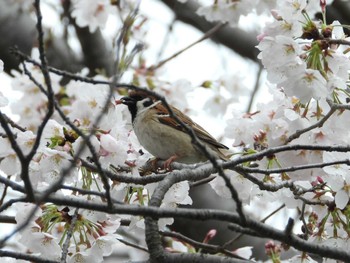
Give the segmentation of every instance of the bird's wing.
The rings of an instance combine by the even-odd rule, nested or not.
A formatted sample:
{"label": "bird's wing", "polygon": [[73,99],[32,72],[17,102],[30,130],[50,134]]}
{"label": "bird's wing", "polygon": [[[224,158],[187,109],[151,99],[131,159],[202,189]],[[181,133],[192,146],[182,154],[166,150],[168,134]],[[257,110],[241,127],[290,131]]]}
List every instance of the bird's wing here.
{"label": "bird's wing", "polygon": [[[183,121],[183,123],[191,127],[198,138],[215,148],[228,149],[228,147],[220,143],[198,124],[196,123],[190,118],[184,114],[179,110],[176,108],[171,106],[171,108],[173,112],[177,117]],[[156,105],[155,105],[158,115],[158,119],[161,123],[169,126],[183,132],[187,133],[187,132],[175,119],[170,116],[169,112],[165,107],[165,106],[160,103]]]}

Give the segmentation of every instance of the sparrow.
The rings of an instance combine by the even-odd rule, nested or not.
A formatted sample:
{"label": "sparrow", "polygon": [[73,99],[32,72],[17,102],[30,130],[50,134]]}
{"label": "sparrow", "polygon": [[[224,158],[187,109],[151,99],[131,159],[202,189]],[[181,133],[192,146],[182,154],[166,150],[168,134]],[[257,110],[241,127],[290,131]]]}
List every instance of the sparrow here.
{"label": "sparrow", "polygon": [[[164,160],[164,168],[169,169],[172,162],[178,162],[188,164],[203,162],[209,160],[192,142],[191,138],[183,127],[175,119],[171,117],[168,110],[159,100],[143,91],[131,91],[127,97],[123,97],[119,100],[116,100],[116,104],[123,104],[127,106],[131,116],[133,129],[141,145],[150,153],[158,159]],[[229,148],[220,143],[204,129],[175,107],[170,106],[174,115],[193,130],[197,137],[206,147],[208,151],[219,159],[226,160],[230,159],[222,152]]]}

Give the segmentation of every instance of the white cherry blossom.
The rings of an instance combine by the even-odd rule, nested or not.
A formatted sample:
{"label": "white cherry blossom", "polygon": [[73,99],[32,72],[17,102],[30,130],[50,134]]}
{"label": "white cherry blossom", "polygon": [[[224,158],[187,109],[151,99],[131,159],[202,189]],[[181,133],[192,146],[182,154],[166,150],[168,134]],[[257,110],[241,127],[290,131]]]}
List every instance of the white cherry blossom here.
{"label": "white cherry blossom", "polygon": [[108,17],[116,11],[109,0],[73,0],[72,2],[73,6],[72,17],[76,18],[76,22],[80,27],[84,27],[88,26],[91,33],[95,32],[99,28],[104,28],[106,24]]}

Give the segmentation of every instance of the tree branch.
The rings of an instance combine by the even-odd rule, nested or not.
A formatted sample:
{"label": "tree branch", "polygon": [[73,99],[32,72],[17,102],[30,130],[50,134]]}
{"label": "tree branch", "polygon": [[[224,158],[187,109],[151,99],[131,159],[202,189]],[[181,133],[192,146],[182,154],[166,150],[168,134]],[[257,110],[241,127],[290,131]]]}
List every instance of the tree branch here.
{"label": "tree branch", "polygon": [[41,257],[35,256],[29,254],[25,254],[20,252],[16,252],[4,250],[0,250],[0,257],[8,257],[12,258],[25,260],[38,263],[60,263],[57,261],[49,260]]}
{"label": "tree branch", "polygon": [[[215,41],[225,46],[244,57],[254,61],[260,63],[257,57],[258,51],[255,47],[258,43],[256,37],[257,33],[249,33],[242,30],[238,28],[232,28],[227,26],[217,32],[212,38]],[[196,11],[197,11],[200,6],[197,2],[192,0],[186,1],[186,3],[182,3],[178,1],[168,0],[161,0],[166,5],[173,11],[175,15],[178,20],[191,25],[203,32],[207,32],[217,24],[213,23],[207,21],[204,17],[197,15]]]}

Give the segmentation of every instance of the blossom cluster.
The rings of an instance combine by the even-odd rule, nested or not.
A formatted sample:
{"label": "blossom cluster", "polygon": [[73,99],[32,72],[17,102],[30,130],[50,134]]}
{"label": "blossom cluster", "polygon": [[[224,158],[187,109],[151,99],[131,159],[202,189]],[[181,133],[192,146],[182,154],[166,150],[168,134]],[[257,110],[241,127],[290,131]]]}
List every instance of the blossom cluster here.
{"label": "blossom cluster", "polygon": [[[215,1],[210,1],[209,4],[201,6],[197,11],[198,14],[205,17],[209,21],[227,22],[232,26],[237,26],[238,23],[241,17],[254,13],[258,15],[264,15],[276,9],[284,13],[284,18],[288,24],[290,21],[293,26],[293,21],[298,22],[298,10],[305,10],[311,17],[317,12],[321,12],[321,7],[319,1],[309,1],[305,0],[301,1],[297,0],[289,0],[285,1],[281,0],[249,0],[251,1],[243,0],[217,0]],[[334,1],[327,1],[328,6]]]}
{"label": "blossom cluster", "polygon": [[[65,185],[93,191],[102,192],[104,188],[103,179],[76,160],[88,162],[93,161],[95,156],[103,169],[109,170],[113,167],[127,167],[130,172],[125,172],[130,176],[141,177],[139,170],[151,156],[142,148],[132,130],[131,125],[130,115],[126,107],[115,103],[115,99],[109,96],[109,86],[105,84],[92,84],[76,81],[71,81],[66,85],[62,86],[58,75],[50,73],[51,82],[55,98],[65,117],[57,113],[47,122],[42,134],[40,144],[29,166],[29,177],[33,187],[40,192],[46,191],[63,177]],[[103,257],[112,253],[111,245],[116,243],[116,237],[115,231],[120,227],[120,216],[111,217],[103,213],[92,213],[88,211],[79,210],[77,222],[73,233],[75,245],[72,241],[68,249],[69,261],[74,262],[81,260],[85,262],[101,262]],[[32,252],[54,260],[59,260],[62,247],[74,213],[74,209],[67,207],[59,207],[49,204],[40,208],[30,222],[30,226],[21,235],[19,242]],[[21,98],[11,105],[12,111],[21,117],[18,122],[19,126],[27,127],[26,131],[13,130],[16,134],[16,142],[25,156],[31,151],[37,137],[37,128],[44,118],[47,105],[47,98],[39,88],[45,85],[33,84],[27,75],[14,72],[13,89],[20,91],[26,99]],[[111,182],[113,186],[110,191],[111,197],[117,201],[130,204],[146,205],[157,183],[147,185],[146,187],[115,182]],[[8,138],[5,136],[0,138],[1,157],[0,168],[2,172],[21,182],[20,172],[21,168],[19,159],[12,147]],[[182,182],[173,186],[166,195],[163,203],[164,207],[173,207],[177,204],[191,204],[191,199],[188,195],[189,188],[187,182]],[[104,204],[100,198],[80,195],[73,191],[58,191],[55,195],[82,199],[91,202]],[[34,209],[34,205],[20,204],[16,205],[18,224],[26,220],[30,211]],[[142,232],[144,228],[142,217],[129,217],[122,217],[130,221],[130,232]],[[27,64],[27,70],[31,72],[31,79],[42,80],[40,68]],[[96,75],[93,81],[109,81],[104,76]],[[164,226],[172,223],[173,219],[165,219],[160,222]],[[86,144],[86,136],[90,137],[91,149]],[[81,76],[87,75],[87,71],[82,71]],[[1,97],[5,104],[6,97]],[[71,127],[66,121],[71,120]],[[73,127],[77,128],[80,132],[76,131]],[[100,117],[99,122],[95,121]]]}
{"label": "blossom cluster", "polygon": [[[232,118],[228,120],[225,133],[228,138],[234,139],[234,146],[246,155],[273,147],[287,145],[349,145],[350,135],[346,128],[350,113],[346,109],[350,95],[348,90],[350,65],[349,54],[344,46],[337,41],[348,41],[338,20],[328,25],[325,21],[315,21],[310,18],[314,14],[316,1],[280,1],[279,9],[273,10],[274,21],[266,25],[262,34],[258,38],[259,57],[266,70],[269,83],[269,90],[273,97],[272,101],[258,104],[254,112],[242,114],[239,110],[232,111]],[[347,247],[348,231],[345,223],[349,220],[348,207],[350,194],[349,189],[350,176],[347,164],[334,164],[323,168],[297,169],[293,171],[254,176],[264,182],[277,185],[286,181],[292,182],[299,190],[284,188],[276,192],[261,191],[257,185],[235,172],[227,172],[244,203],[251,204],[254,200],[263,203],[281,201],[289,208],[302,208],[304,202],[314,204],[306,207],[310,222],[304,232],[311,234],[311,239],[329,245],[329,238],[337,238],[333,245],[339,247]],[[286,167],[300,167],[311,164],[330,164],[335,161],[347,161],[350,157],[349,152],[325,152],[308,150],[282,152],[254,163],[262,169],[276,169]],[[216,178],[211,184],[220,196],[230,197],[230,193],[221,178]],[[325,0],[317,8],[324,13]]]}

